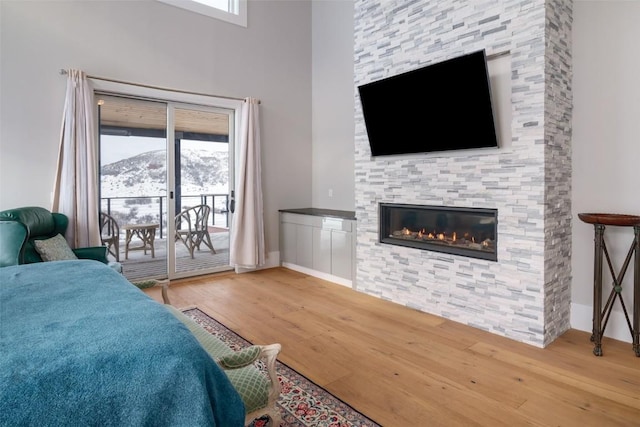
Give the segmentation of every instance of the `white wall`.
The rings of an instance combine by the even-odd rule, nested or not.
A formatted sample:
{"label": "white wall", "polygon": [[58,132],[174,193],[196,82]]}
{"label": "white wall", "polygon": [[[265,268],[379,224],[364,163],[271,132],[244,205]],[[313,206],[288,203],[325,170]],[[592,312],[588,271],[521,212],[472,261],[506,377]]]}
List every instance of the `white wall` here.
{"label": "white wall", "polygon": [[311,4],[307,2],[256,1],[249,4],[247,29],[154,1],[2,1],[0,6],[0,209],[29,205],[50,207],[66,81],[58,72],[64,68],[79,68],[93,75],[157,86],[236,97],[252,96],[261,99],[264,200],[268,251],[278,251],[278,209],[311,205],[311,171]]}
{"label": "white wall", "polygon": [[[637,44],[640,39],[640,1],[575,1],[574,6],[573,56],[574,68],[573,157],[572,208],[573,212],[572,297],[572,328],[590,331],[593,284],[593,226],[580,221],[577,214],[581,212],[602,212],[640,215],[640,85],[638,81],[640,74],[640,57]],[[633,239],[632,228],[607,227],[605,236],[614,266],[619,269]],[[631,339],[620,305],[616,303],[615,312],[605,334],[627,341]],[[632,263],[623,283],[623,295],[629,311],[633,305],[633,267]],[[605,275],[603,286],[606,298],[611,290],[609,275]]]}
{"label": "white wall", "polygon": [[346,210],[355,211],[354,186],[354,99],[353,76],[354,5],[352,0],[313,1],[312,12],[313,16],[312,43],[313,79],[312,120],[313,155],[313,207]]}

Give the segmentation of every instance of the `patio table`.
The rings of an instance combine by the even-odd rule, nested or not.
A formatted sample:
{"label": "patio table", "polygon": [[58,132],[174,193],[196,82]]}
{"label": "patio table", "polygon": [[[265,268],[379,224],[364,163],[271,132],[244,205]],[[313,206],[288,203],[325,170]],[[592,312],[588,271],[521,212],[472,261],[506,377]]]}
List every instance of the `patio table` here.
{"label": "patio table", "polygon": [[[159,223],[148,223],[144,224],[129,224],[122,227],[126,232],[125,247],[125,259],[128,259],[128,251],[143,250],[145,255],[147,254],[147,250],[150,250],[152,258],[155,258],[155,249],[154,244],[156,231],[159,227]],[[131,241],[134,236],[138,237],[143,244],[140,246],[130,246]]]}

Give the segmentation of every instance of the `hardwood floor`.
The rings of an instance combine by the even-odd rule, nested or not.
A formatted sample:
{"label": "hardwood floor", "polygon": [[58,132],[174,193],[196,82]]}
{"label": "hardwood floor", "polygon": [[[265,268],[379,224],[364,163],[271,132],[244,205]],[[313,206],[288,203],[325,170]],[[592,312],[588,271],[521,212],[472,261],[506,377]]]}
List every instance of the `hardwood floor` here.
{"label": "hardwood floor", "polygon": [[[279,359],[384,426],[501,426],[537,425],[542,426],[640,426],[640,358],[635,357],[630,344],[609,339],[603,342],[604,357],[593,356],[588,333],[570,330],[545,349],[540,349],[353,291],[347,288],[284,268],[275,268],[241,275],[229,274],[172,282],[169,293],[173,305],[179,307],[196,306],[252,342],[260,344],[279,342],[284,347]],[[160,289],[154,288],[147,291],[155,299],[161,302]]]}

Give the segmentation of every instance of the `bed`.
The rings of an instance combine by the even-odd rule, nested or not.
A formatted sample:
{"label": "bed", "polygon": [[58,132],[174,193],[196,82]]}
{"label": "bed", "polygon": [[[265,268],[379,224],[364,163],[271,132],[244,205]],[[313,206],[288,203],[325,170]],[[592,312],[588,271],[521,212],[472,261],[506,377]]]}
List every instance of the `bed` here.
{"label": "bed", "polygon": [[227,377],[184,325],[162,305],[149,298],[120,275],[100,262],[88,260],[46,262],[0,268],[0,417],[0,425],[5,425],[196,426],[243,426],[245,415],[243,402]]}

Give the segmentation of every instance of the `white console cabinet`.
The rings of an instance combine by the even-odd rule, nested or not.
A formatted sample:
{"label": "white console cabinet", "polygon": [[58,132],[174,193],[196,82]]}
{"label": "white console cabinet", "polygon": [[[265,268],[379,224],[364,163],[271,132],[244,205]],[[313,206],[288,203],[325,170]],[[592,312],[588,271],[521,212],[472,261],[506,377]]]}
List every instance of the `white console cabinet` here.
{"label": "white console cabinet", "polygon": [[356,221],[352,212],[309,208],[305,209],[280,210],[280,247],[281,261],[284,266],[345,285],[352,286],[355,270],[354,266],[355,254],[355,233]]}

